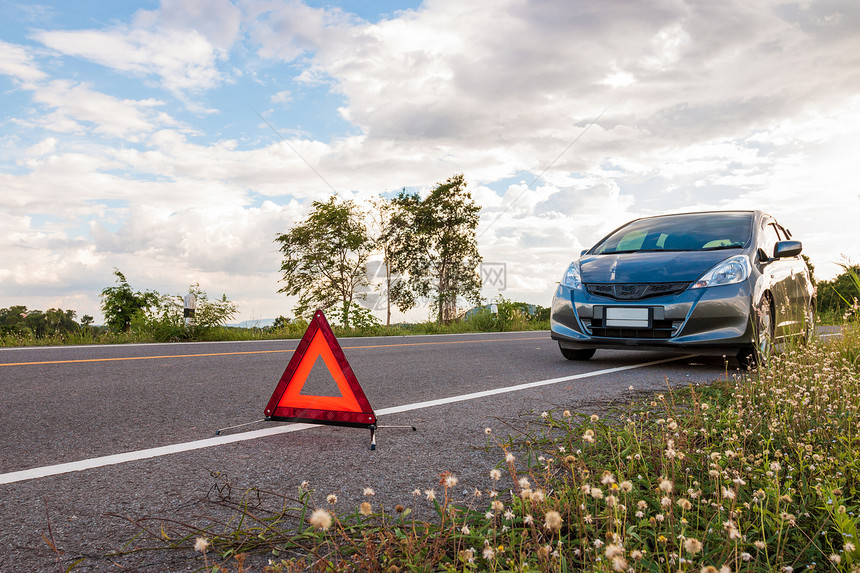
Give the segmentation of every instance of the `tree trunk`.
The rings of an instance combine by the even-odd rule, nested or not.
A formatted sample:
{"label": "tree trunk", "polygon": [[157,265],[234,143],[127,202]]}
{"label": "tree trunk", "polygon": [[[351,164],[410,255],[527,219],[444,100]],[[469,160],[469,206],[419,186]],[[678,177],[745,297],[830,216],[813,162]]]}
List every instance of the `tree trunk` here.
{"label": "tree trunk", "polygon": [[444,284],[443,273],[440,274],[437,297],[438,295],[437,322],[439,324],[443,324],[444,318],[444,294],[443,286]]}
{"label": "tree trunk", "polygon": [[386,266],[386,301],[387,305],[386,326],[390,326],[391,310],[391,280],[389,264],[386,258],[385,264]]}

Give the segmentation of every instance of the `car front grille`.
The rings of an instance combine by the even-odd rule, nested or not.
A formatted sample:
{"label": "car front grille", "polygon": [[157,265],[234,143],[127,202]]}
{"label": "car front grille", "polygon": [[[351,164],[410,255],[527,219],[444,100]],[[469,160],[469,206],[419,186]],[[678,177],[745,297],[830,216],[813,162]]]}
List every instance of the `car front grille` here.
{"label": "car front grille", "polygon": [[587,291],[592,295],[601,296],[617,300],[639,300],[656,297],[677,294],[684,291],[690,283],[684,282],[682,283],[649,283],[607,284],[593,283],[584,285]]}
{"label": "car front grille", "polygon": [[661,320],[652,320],[652,328],[607,327],[603,325],[603,319],[593,319],[586,323],[586,325],[593,336],[611,338],[652,339],[667,339],[672,337],[683,321]]}

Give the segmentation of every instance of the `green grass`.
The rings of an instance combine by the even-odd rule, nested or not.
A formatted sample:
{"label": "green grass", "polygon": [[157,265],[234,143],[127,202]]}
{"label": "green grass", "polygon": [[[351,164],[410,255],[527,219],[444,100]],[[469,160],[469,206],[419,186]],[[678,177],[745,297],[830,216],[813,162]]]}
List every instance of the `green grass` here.
{"label": "green grass", "polygon": [[[426,477],[426,489],[414,492],[413,505],[382,513],[369,495],[360,507],[343,508],[335,499],[305,483],[296,494],[251,490],[233,507],[234,519],[206,525],[164,523],[141,532],[134,545],[151,549],[192,551],[196,543],[201,571],[242,571],[247,555],[266,555],[269,573],[300,571],[638,571],[749,572],[858,571],[860,548],[857,538],[860,521],[860,326],[845,324],[843,336],[805,347],[790,348],[761,369],[741,375],[726,372],[711,384],[666,391],[596,417],[563,411],[537,413],[528,434],[503,437],[487,429],[487,448],[498,453],[498,465],[484,469],[497,485],[463,500],[459,493],[470,484],[459,483],[455,473]],[[424,521],[413,519],[413,508],[429,506],[437,517]]]}
{"label": "green grass", "polygon": [[[136,331],[117,333],[90,328],[82,328],[79,332],[36,337],[29,334],[8,334],[0,336],[0,347],[112,344],[196,341],[235,341],[260,340],[301,339],[307,327],[307,322],[297,321],[283,328],[274,329],[219,327],[200,329],[192,333],[174,329],[167,331]],[[333,330],[338,337],[394,336],[429,334],[446,334],[533,330],[549,330],[549,320],[532,320],[526,316],[518,314],[507,318],[485,312],[468,319],[459,320],[447,325],[433,322],[370,326],[363,328],[344,328],[333,325]]]}

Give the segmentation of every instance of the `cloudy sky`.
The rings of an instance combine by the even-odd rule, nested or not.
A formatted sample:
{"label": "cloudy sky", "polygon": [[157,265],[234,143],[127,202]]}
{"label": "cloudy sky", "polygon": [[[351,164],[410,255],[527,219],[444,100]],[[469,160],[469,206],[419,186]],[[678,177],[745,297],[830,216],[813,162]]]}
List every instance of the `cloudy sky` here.
{"label": "cloudy sky", "polygon": [[[485,261],[506,267],[505,297],[546,305],[569,260],[616,226],[640,215],[703,209],[761,209],[772,213],[802,241],[820,279],[835,276],[842,256],[860,259],[860,8],[855,0],[539,0],[331,0],[16,1],[0,0],[0,306],[60,307],[101,318],[98,295],[120,268],[135,289],[177,294],[196,282],[211,295],[228,294],[246,321],[292,314],[293,301],[277,293],[280,257],[273,239],[307,214],[310,203],[332,194],[362,199],[403,189],[425,190],[457,173],[464,173],[473,196],[483,208],[478,242]],[[488,299],[499,293],[501,284],[485,286]]]}

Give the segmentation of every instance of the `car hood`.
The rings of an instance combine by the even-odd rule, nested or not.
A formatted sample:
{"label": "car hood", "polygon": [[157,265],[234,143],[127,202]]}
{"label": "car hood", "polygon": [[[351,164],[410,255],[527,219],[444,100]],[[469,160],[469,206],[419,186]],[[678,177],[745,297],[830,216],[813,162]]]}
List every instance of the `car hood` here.
{"label": "car hood", "polygon": [[617,254],[587,255],[580,259],[580,268],[583,283],[646,283],[691,282],[699,278],[708,270],[723,260],[741,253],[743,249],[713,251],[639,252]]}

